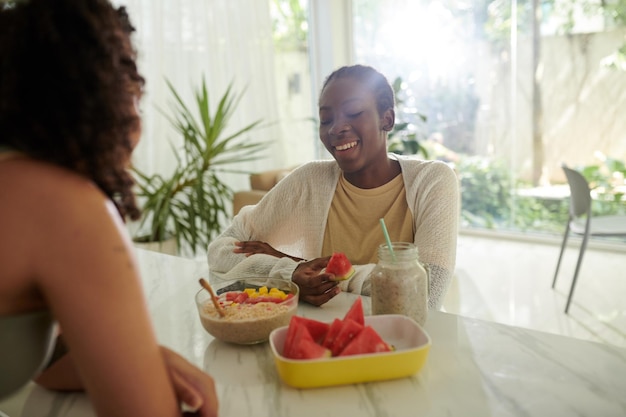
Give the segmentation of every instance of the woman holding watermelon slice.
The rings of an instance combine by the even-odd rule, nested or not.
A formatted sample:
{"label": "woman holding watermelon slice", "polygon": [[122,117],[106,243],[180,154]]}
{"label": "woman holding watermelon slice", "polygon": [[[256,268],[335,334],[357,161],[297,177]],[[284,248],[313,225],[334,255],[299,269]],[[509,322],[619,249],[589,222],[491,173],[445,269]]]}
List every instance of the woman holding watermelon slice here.
{"label": "woman holding watermelon slice", "polygon": [[[395,122],[393,89],[382,74],[369,66],[356,65],[339,68],[324,81],[319,100],[320,139],[335,160],[312,161],[296,169],[274,187],[257,205],[245,207],[233,220],[232,225],[208,246],[208,261],[212,272],[219,278],[266,276],[290,279],[300,286],[302,300],[315,305],[324,304],[342,290],[370,295],[369,274],[377,262],[377,247],[385,241],[378,219],[384,218],[392,242],[414,242],[419,250],[420,261],[427,265],[430,275],[430,308],[440,308],[455,267],[460,195],[456,175],[448,165],[439,161],[424,161],[412,156],[401,156],[387,153],[387,137]],[[341,281],[325,270],[331,254],[342,251],[354,265],[355,273],[349,280]]]}

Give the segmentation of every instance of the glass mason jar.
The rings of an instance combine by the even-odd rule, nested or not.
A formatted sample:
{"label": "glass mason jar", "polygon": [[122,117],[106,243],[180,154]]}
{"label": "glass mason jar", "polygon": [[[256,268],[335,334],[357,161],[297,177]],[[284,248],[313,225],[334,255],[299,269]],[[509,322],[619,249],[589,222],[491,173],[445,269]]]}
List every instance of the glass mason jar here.
{"label": "glass mason jar", "polygon": [[379,261],[370,274],[371,292],[371,302],[372,314],[401,314],[413,318],[419,325],[424,325],[428,312],[428,292],[429,288],[427,272],[418,259],[418,249],[415,244],[406,242],[392,242],[393,255],[387,244],[381,244],[378,248],[378,255]]}

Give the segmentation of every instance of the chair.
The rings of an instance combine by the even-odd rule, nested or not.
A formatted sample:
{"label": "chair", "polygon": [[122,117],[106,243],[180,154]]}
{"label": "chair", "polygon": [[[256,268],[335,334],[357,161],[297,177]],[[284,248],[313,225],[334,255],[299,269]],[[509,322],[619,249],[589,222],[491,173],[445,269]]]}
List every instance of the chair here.
{"label": "chair", "polygon": [[559,257],[552,285],[554,290],[563,254],[570,231],[583,237],[579,252],[578,258],[565,309],[565,313],[568,313],[584,254],[589,238],[595,236],[616,236],[626,237],[626,215],[600,216],[592,216],[591,209],[591,203],[592,201],[589,184],[582,174],[577,171],[570,168],[563,164],[562,167],[567,178],[570,190],[570,196],[569,217],[564,234]]}

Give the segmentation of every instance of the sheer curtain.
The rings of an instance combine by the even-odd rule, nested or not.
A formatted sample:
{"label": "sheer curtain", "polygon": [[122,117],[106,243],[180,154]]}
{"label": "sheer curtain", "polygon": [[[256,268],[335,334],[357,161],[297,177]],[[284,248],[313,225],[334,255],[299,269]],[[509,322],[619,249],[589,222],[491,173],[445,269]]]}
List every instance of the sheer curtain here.
{"label": "sheer curtain", "polygon": [[[143,136],[134,154],[134,164],[148,173],[157,172],[167,174],[176,163],[172,143],[177,150],[180,142],[160,110],[167,111],[172,98],[165,81],[170,80],[187,103],[193,99],[193,90],[199,86],[204,74],[213,108],[231,81],[236,92],[246,91],[230,123],[229,132],[259,119],[267,123],[276,122],[278,118],[274,80],[272,32],[268,1],[244,0],[114,0],[114,4],[126,6],[135,28],[134,41],[138,50],[140,70],[146,79],[146,93],[142,102],[143,122]],[[266,158],[237,168],[253,171],[279,167],[284,159],[278,139],[278,128],[270,126],[252,132],[255,140],[265,140],[274,142]],[[233,189],[248,188],[247,175],[234,174],[225,179]]]}

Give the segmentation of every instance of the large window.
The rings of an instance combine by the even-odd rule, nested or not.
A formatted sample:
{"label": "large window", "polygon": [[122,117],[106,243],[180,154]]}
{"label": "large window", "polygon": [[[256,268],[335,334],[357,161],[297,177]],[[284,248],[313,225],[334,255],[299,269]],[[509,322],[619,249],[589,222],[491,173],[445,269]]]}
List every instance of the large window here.
{"label": "large window", "polygon": [[285,151],[284,167],[294,166],[314,158],[316,153],[317,134],[315,116],[317,110],[313,105],[313,92],[310,65],[309,29],[308,25],[309,9],[307,0],[269,0],[273,32],[275,80],[279,117],[279,126],[282,140],[280,141]]}
{"label": "large window", "polygon": [[[414,140],[428,152],[428,158],[444,159],[455,166],[462,183],[463,223],[464,227],[561,234],[567,213],[566,186],[560,163],[583,169],[596,187],[595,209],[604,213],[626,212],[623,195],[626,154],[626,45],[626,0],[472,0],[265,0],[195,0],[167,1],[115,0],[127,6],[138,30],[135,37],[140,53],[140,67],[148,81],[144,107],[144,133],[133,162],[147,172],[166,172],[177,162],[171,147],[178,139],[159,109],[167,111],[170,97],[165,80],[170,80],[187,100],[203,74],[215,99],[231,81],[245,93],[230,127],[233,131],[253,120],[262,119],[267,126],[254,135],[273,144],[267,158],[247,164],[245,169],[255,171],[296,165],[312,159],[329,157],[318,140],[316,99],[324,77],[341,65],[359,62],[376,66],[397,86],[399,130],[389,140],[393,151],[415,152]],[[226,180],[235,191],[247,187],[247,175],[231,174]]]}
{"label": "large window", "polygon": [[624,165],[626,161],[626,120],[623,116],[626,105],[626,45],[626,1],[601,2],[593,0],[572,2],[554,0],[482,1],[352,0],[354,61],[377,67],[398,85],[398,119],[408,124],[401,134],[405,138],[416,138],[431,158],[444,159],[455,166],[462,183],[463,225],[469,227],[554,234],[562,232],[567,216],[567,193],[561,163],[582,169],[596,188],[594,209],[603,213],[626,212]]}

